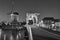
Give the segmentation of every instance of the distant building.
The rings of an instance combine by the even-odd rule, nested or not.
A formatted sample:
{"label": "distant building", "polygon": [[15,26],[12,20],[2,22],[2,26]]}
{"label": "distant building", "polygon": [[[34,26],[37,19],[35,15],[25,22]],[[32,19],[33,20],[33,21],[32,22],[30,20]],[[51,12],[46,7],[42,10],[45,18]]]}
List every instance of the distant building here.
{"label": "distant building", "polygon": [[52,17],[45,17],[41,20],[43,20],[43,25],[44,23],[47,27],[48,28],[52,28],[52,24],[54,24],[54,18]]}
{"label": "distant building", "polygon": [[60,19],[55,19],[55,26],[59,26],[60,28]]}
{"label": "distant building", "polygon": [[60,19],[55,19],[55,25],[56,31],[60,31]]}
{"label": "distant building", "polygon": [[54,23],[54,18],[52,17],[46,17],[42,19],[44,24],[49,24],[49,25],[53,23]]}
{"label": "distant building", "polygon": [[39,23],[39,26],[44,28],[48,28],[43,22],[43,21],[42,19]]}

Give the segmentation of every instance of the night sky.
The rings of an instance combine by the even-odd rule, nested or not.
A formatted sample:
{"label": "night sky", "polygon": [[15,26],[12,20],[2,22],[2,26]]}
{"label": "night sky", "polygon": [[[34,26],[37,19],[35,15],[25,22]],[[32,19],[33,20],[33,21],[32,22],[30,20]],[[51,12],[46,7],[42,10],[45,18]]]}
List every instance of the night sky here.
{"label": "night sky", "polygon": [[[60,1],[58,0],[14,0],[15,2],[14,6],[15,10],[16,11],[20,14],[19,19],[20,17],[20,21],[24,21],[26,16],[25,16],[27,12],[31,12],[29,11],[33,12],[37,12],[40,13],[39,19],[40,18],[41,19],[47,16],[48,17],[49,16],[50,17],[59,18],[60,20]],[[10,20],[10,16],[6,14],[10,12],[12,7],[11,2],[13,0],[0,0],[0,21],[4,21],[2,20],[9,21]]]}

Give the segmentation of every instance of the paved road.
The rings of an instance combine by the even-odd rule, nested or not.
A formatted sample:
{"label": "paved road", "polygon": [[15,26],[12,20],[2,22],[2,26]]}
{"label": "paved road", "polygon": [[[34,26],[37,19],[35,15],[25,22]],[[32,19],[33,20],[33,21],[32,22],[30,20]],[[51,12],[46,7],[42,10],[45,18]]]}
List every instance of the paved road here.
{"label": "paved road", "polygon": [[57,33],[50,32],[42,28],[32,28],[32,31],[34,40],[36,39],[37,40],[50,40],[48,39],[53,40],[60,40],[60,35],[56,34]]}

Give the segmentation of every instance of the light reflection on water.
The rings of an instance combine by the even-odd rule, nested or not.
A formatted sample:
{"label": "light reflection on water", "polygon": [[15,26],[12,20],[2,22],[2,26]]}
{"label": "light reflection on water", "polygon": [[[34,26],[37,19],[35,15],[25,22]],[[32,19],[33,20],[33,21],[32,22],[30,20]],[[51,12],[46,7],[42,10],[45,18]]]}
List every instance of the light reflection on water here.
{"label": "light reflection on water", "polygon": [[10,40],[14,40],[12,34],[10,37]]}
{"label": "light reflection on water", "polygon": [[2,30],[0,28],[0,37],[1,39]]}
{"label": "light reflection on water", "polygon": [[20,40],[20,38],[24,39],[22,38],[23,36],[24,31],[23,33],[21,33],[19,32],[15,34],[15,32],[13,32],[13,35],[11,31],[10,32],[8,31],[2,31],[0,28],[0,40]]}

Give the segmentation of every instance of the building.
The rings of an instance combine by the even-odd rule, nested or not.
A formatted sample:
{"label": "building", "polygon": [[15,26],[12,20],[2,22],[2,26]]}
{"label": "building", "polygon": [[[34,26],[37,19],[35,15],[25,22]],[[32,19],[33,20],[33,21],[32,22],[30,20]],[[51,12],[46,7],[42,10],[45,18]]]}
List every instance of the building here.
{"label": "building", "polygon": [[47,28],[50,28],[48,29],[52,28],[52,24],[54,24],[54,18],[52,17],[45,17],[41,20],[43,20],[43,24],[45,24]]}
{"label": "building", "polygon": [[55,19],[55,26],[60,26],[60,19]]}
{"label": "building", "polygon": [[11,15],[10,13],[11,17],[11,22],[8,22],[6,25],[3,21],[1,25],[2,26],[0,32],[0,33],[2,37],[2,39],[0,36],[0,40],[3,40],[1,39],[6,40],[17,40],[15,39],[20,40],[31,40],[29,39],[33,40],[31,38],[32,35],[30,35],[31,33],[32,32],[27,30],[31,30],[26,28],[28,27],[23,26],[27,23],[25,22],[20,22],[18,21],[19,19],[18,15],[19,17],[19,13],[15,12],[14,11]]}
{"label": "building", "polygon": [[39,23],[39,27],[48,28],[43,22],[43,21],[42,19]]}
{"label": "building", "polygon": [[55,23],[56,31],[60,31],[60,19],[55,19]]}

